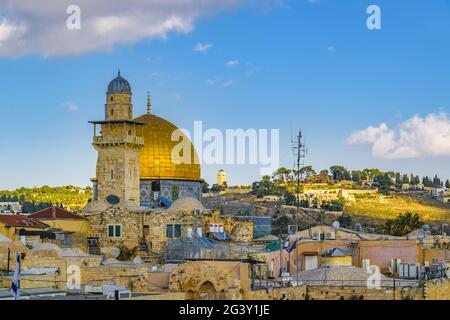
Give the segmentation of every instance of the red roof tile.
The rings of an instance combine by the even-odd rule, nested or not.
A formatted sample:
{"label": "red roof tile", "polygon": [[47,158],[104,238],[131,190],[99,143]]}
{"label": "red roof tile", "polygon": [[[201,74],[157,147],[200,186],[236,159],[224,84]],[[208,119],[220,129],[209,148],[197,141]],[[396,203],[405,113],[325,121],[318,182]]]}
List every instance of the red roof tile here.
{"label": "red roof tile", "polygon": [[85,218],[80,216],[76,214],[60,208],[56,207],[50,207],[36,212],[28,216],[29,218],[37,220],[44,219],[42,220],[57,219],[81,220],[85,220]]}
{"label": "red roof tile", "polygon": [[5,226],[16,227],[27,227],[40,228],[44,229],[49,227],[48,225],[31,219],[25,216],[17,215],[0,215],[0,223],[7,225]]}

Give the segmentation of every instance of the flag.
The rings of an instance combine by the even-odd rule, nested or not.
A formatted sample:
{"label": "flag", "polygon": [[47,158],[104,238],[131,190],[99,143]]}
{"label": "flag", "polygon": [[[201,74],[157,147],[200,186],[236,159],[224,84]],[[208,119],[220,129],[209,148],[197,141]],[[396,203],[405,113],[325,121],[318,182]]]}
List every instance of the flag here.
{"label": "flag", "polygon": [[289,253],[293,253],[291,252],[293,251],[297,248],[298,238],[292,245],[289,250]]}
{"label": "flag", "polygon": [[15,300],[20,300],[20,255],[18,251],[17,250],[16,257],[16,262],[15,269],[11,286],[11,294],[14,296]]}
{"label": "flag", "polygon": [[290,244],[289,240],[285,240],[285,242],[283,244],[283,249],[286,249],[284,250],[289,251]]}

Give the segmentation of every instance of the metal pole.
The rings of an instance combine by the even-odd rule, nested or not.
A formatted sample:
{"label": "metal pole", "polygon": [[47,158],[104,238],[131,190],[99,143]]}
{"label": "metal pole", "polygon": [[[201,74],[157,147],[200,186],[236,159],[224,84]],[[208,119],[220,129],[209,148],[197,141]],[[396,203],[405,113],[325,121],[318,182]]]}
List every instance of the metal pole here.
{"label": "metal pole", "polygon": [[298,287],[299,277],[299,258],[298,245],[299,247],[298,239],[298,235],[296,241],[297,241],[296,254],[296,271],[297,285]]}
{"label": "metal pole", "polygon": [[262,286],[262,265],[260,265],[258,266],[259,272],[259,284],[261,288]]}
{"label": "metal pole", "polygon": [[240,247],[241,251],[240,249],[241,253],[241,262],[243,262],[243,251],[242,240],[240,240]]}
{"label": "metal pole", "polygon": [[291,255],[290,248],[288,248],[289,250],[288,266],[288,268],[287,268],[289,273],[291,273]]}
{"label": "metal pole", "polygon": [[8,247],[7,263],[7,275],[9,275],[10,271],[10,248]]}
{"label": "metal pole", "polygon": [[281,277],[282,273],[282,244],[281,233],[279,237],[280,243],[280,272],[279,276]]}
{"label": "metal pole", "polygon": [[311,239],[312,237],[311,222],[311,213],[312,215],[311,211],[308,215],[309,219],[309,235]]}
{"label": "metal pole", "polygon": [[254,290],[256,283],[256,273],[255,266],[256,266],[255,264],[251,264],[251,269],[252,273],[251,271],[252,279],[252,287]]}
{"label": "metal pole", "polygon": [[396,300],[396,293],[395,295],[396,287],[396,282],[394,278],[393,283],[393,300]]}

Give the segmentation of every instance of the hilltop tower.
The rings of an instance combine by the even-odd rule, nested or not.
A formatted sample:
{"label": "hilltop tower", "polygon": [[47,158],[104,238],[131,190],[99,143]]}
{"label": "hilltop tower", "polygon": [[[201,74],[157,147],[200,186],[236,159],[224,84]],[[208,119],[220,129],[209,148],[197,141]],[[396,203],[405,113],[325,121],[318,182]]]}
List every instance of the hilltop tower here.
{"label": "hilltop tower", "polygon": [[133,120],[132,92],[129,82],[121,76],[119,71],[117,77],[109,83],[108,90],[106,94],[105,117],[105,121],[90,121],[94,126],[94,130],[93,145],[98,153],[96,172],[96,178],[93,179],[94,185],[94,200],[105,201],[110,204],[122,204],[130,202],[136,205],[140,205],[140,152],[144,145],[143,130],[144,123]]}
{"label": "hilltop tower", "polygon": [[227,184],[227,179],[226,172],[222,169],[218,171],[217,176],[216,182],[218,186],[223,186]]}

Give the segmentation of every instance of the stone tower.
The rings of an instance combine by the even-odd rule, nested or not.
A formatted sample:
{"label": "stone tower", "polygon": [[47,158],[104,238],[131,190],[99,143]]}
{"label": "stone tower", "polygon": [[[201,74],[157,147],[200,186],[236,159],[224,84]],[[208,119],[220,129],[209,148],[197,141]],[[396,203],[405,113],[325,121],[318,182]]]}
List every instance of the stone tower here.
{"label": "stone tower", "polygon": [[217,185],[222,186],[226,185],[227,183],[227,179],[226,172],[223,170],[219,170],[217,174],[217,178],[216,181]]}
{"label": "stone tower", "polygon": [[98,153],[96,172],[96,177],[94,180],[94,200],[105,201],[110,204],[124,204],[130,202],[136,205],[140,205],[140,151],[144,145],[144,140],[141,127],[145,124],[133,120],[132,95],[131,88],[127,80],[122,77],[119,70],[118,76],[110,82],[106,95],[105,114],[105,121],[91,121],[94,126],[94,132],[93,145]]}

